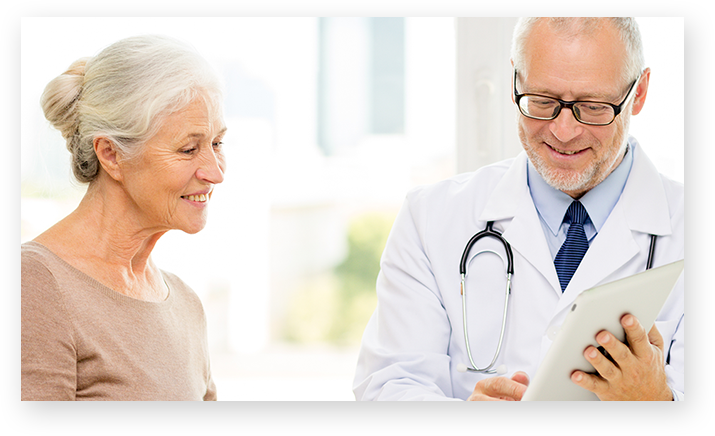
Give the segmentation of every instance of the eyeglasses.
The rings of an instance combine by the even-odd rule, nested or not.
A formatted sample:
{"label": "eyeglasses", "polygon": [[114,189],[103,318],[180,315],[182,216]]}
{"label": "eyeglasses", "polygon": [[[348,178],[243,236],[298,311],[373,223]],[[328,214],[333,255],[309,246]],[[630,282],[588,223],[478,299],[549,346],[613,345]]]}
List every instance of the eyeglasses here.
{"label": "eyeglasses", "polygon": [[556,118],[564,107],[571,110],[576,120],[584,124],[598,126],[605,126],[611,124],[633,95],[641,75],[632,83],[624,100],[618,106],[605,102],[581,101],[565,101],[551,97],[535,94],[526,93],[522,94],[517,93],[516,86],[517,71],[514,70],[514,91],[515,101],[521,113],[526,117],[539,120],[551,120]]}

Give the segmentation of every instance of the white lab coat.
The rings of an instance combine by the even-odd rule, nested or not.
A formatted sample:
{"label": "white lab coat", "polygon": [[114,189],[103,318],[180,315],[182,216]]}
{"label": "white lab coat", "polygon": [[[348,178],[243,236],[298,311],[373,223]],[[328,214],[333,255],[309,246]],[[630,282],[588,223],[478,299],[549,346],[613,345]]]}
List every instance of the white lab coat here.
{"label": "white lab coat", "polygon": [[[497,364],[507,364],[509,376],[520,369],[533,377],[575,297],[586,289],[643,271],[646,264],[651,233],[658,235],[653,267],[684,259],[684,186],[661,176],[634,139],[629,138],[634,157],[632,169],[621,197],[587,252],[566,290],[562,293],[543,230],[527,186],[527,158],[523,152],[517,157],[410,192],[394,224],[381,260],[381,270],[377,282],[378,305],[364,333],[354,384],[354,392],[358,400],[408,400],[467,399],[479,380],[490,375],[457,372],[459,363],[469,364],[464,341],[460,287],[459,263],[467,241],[490,220],[511,245],[514,255],[514,272],[504,343]],[[488,254],[477,257],[470,265],[467,276],[469,333],[475,363],[482,368],[491,361],[497,345],[502,319],[505,282],[504,267],[498,257]],[[682,275],[656,322],[670,357],[666,369],[669,386],[680,399],[684,395],[684,290]],[[489,238],[477,243],[471,253],[490,247],[503,254],[499,241]]]}

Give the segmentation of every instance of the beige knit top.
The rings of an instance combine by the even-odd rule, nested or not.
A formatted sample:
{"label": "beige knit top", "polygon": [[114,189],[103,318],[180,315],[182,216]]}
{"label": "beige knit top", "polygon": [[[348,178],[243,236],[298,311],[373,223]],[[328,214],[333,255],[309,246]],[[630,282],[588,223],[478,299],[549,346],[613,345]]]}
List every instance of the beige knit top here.
{"label": "beige knit top", "polygon": [[158,303],[139,300],[117,293],[68,264],[38,242],[28,242],[21,246],[22,281],[21,400],[216,400],[216,390],[210,371],[205,315],[200,301],[195,293],[175,275],[161,271],[170,293],[167,299]]}

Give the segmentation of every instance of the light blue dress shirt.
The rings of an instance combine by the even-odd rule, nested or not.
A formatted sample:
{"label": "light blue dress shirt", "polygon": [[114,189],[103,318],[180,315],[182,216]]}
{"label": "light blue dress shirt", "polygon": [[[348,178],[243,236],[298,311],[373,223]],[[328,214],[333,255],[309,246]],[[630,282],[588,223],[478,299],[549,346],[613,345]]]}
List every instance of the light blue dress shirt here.
{"label": "light blue dress shirt", "polygon": [[[529,160],[527,166],[527,181],[533,201],[536,207],[551,254],[553,260],[566,238],[569,224],[563,222],[566,211],[573,200],[569,195],[548,185]],[[632,148],[635,144],[629,139],[626,154],[619,165],[605,180],[589,191],[579,199],[588,212],[589,217],[584,225],[584,230],[590,246],[593,240],[600,230],[621,196],[632,167],[633,157]]]}

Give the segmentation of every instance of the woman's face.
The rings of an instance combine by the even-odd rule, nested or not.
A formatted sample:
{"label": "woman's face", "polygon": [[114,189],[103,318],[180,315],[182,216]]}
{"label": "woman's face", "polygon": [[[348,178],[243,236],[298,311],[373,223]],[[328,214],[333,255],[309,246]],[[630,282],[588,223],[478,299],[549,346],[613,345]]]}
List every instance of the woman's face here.
{"label": "woman's face", "polygon": [[226,129],[222,119],[214,115],[203,99],[197,98],[189,106],[166,117],[159,132],[147,142],[139,156],[121,163],[123,184],[130,201],[130,207],[140,228],[160,231],[179,229],[191,234],[198,232],[206,225],[207,209],[215,185],[222,182],[225,169],[225,160],[221,143]]}

